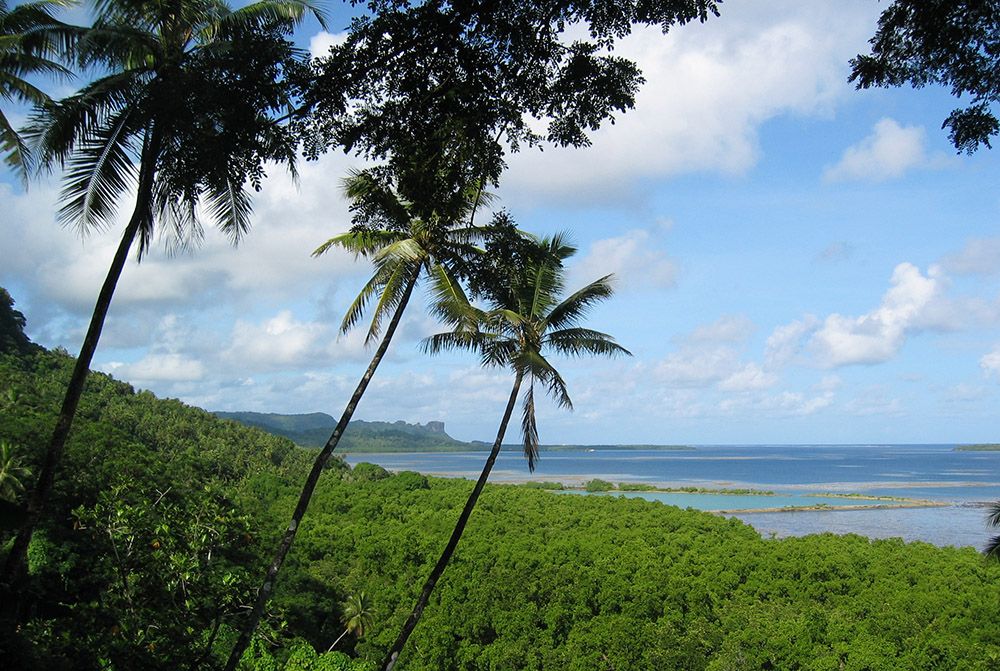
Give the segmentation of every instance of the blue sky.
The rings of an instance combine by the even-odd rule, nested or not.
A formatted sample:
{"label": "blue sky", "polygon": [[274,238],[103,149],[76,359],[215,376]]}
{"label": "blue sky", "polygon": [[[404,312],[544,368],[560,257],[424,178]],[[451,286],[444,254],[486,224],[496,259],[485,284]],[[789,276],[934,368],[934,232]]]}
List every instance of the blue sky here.
{"label": "blue sky", "polygon": [[[1000,244],[997,152],[957,156],[939,126],[956,103],[941,89],[855,92],[847,80],[849,57],[865,50],[883,2],[751,0],[724,4],[721,18],[670,32],[640,31],[619,48],[639,61],[648,79],[635,109],[598,132],[590,149],[532,151],[513,156],[498,196],[524,228],[542,234],[567,230],[580,249],[569,270],[571,287],[615,271],[619,280],[617,297],[593,312],[592,325],[616,336],[636,356],[616,361],[559,361],[577,408],[571,414],[547,404],[539,408],[542,442],[687,443],[975,442],[1000,440]],[[255,229],[235,251],[213,232],[193,253],[170,257],[160,251],[126,269],[95,362],[97,367],[143,388],[210,409],[339,413],[369,357],[360,333],[337,338],[339,319],[369,270],[344,255],[310,259],[312,249],[350,224],[338,181],[357,161],[337,153],[303,166],[298,187],[276,169],[257,199]],[[7,173],[0,176],[0,232],[4,241],[0,277],[28,318],[29,335],[42,344],[76,352],[119,230],[84,237],[55,223],[59,176],[24,189]],[[438,327],[415,304],[356,416],[368,420],[442,421],[458,439],[491,439],[511,382],[505,371],[481,371],[471,356],[424,357],[417,342]],[[302,44],[318,51],[332,38],[314,26],[301,31]]]}

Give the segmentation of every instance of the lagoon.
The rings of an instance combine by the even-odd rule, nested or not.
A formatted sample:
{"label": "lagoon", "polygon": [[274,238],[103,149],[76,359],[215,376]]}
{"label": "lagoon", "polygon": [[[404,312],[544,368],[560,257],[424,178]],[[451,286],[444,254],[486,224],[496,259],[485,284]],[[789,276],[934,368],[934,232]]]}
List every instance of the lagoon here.
{"label": "lagoon", "polygon": [[[647,484],[662,488],[691,487],[768,490],[775,496],[746,496],[668,492],[614,492],[707,511],[728,511],[758,529],[762,534],[784,536],[824,532],[857,533],[875,538],[898,537],[937,544],[981,547],[991,533],[985,526],[985,504],[1000,499],[1000,452],[955,451],[953,444],[927,445],[763,445],[697,446],[691,451],[598,449],[543,450],[534,473],[529,472],[518,450],[504,448],[490,477],[493,482],[555,481],[578,486],[591,479]],[[346,458],[351,464],[369,460],[393,471],[412,470],[438,476],[476,478],[486,457],[485,451],[456,453],[352,454]],[[897,502],[820,496],[824,494],[900,497],[933,501],[941,508],[896,509]],[[730,512],[819,505],[830,506],[833,510],[798,512]],[[851,510],[859,505],[872,506],[873,510]]]}

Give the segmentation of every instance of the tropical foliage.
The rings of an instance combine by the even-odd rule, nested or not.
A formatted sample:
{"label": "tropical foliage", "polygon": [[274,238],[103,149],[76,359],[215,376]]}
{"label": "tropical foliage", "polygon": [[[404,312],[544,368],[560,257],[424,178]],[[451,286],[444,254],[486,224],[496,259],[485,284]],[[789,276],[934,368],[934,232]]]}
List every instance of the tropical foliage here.
{"label": "tropical foliage", "polygon": [[[440,268],[435,273],[435,310],[441,319],[455,327],[453,331],[433,336],[425,342],[431,353],[456,347],[472,349],[480,354],[484,365],[510,368],[514,375],[514,383],[493,446],[475,486],[438,561],[428,577],[411,613],[382,665],[384,671],[392,669],[423,612],[438,581],[450,562],[501,449],[508,424],[523,383],[527,380],[527,391],[523,394],[522,431],[523,448],[529,470],[533,470],[539,447],[534,400],[534,384],[543,383],[562,407],[572,407],[566,386],[561,376],[547,359],[544,350],[551,349],[565,355],[578,356],[585,354],[610,356],[629,353],[606,334],[580,327],[579,323],[593,304],[611,295],[610,277],[601,278],[560,301],[559,297],[564,287],[562,262],[576,251],[560,235],[537,243],[535,261],[501,277],[493,277],[481,283],[492,294],[493,308],[487,312],[472,306],[455,280]],[[496,263],[487,262],[491,273],[496,271]]]}
{"label": "tropical foliage", "polygon": [[266,160],[293,163],[295,139],[272,118],[290,103],[281,75],[294,61],[296,53],[287,38],[294,24],[311,8],[307,0],[264,0],[233,11],[221,0],[202,0],[180,3],[139,0],[94,3],[94,24],[78,35],[71,52],[80,67],[102,73],[70,97],[40,106],[28,134],[37,145],[41,164],[66,166],[60,220],[85,230],[112,225],[120,201],[129,189],[135,188],[135,206],[96,302],[95,308],[27,507],[26,520],[6,560],[1,582],[7,586],[6,601],[13,601],[31,535],[45,509],[89,369],[114,292],[133,242],[138,239],[139,258],[151,245],[158,223],[170,230],[181,246],[199,238],[202,230],[197,206],[204,200],[206,212],[235,243],[249,230],[251,204],[244,185],[260,186]]}
{"label": "tropical foliage", "polygon": [[[410,670],[600,668],[669,671],[748,669],[994,669],[1000,654],[999,562],[984,562],[976,551],[831,534],[769,541],[738,521],[635,499],[575,496],[514,486],[486,486],[460,551],[439,583],[399,664]],[[237,612],[250,606],[256,577],[280,526],[293,508],[313,454],[281,440],[96,374],[90,378],[53,503],[29,551],[32,586],[17,632],[0,633],[5,666],[42,669],[219,668],[236,634]],[[391,647],[473,484],[358,466],[352,473],[334,459],[316,491],[312,514],[304,521],[266,621],[240,665],[247,671],[371,671]],[[16,401],[4,410],[0,439],[23,447],[24,464],[35,469],[72,361],[62,353],[0,351],[0,389],[15,389]],[[362,591],[377,608],[363,638],[345,637],[334,652],[324,653],[349,618],[343,602]],[[0,547],[9,548],[10,534],[0,526]]]}
{"label": "tropical foliage", "polygon": [[340,442],[357,407],[386,352],[419,279],[427,272],[447,273],[446,268],[477,252],[472,244],[479,234],[473,223],[474,214],[484,198],[480,184],[469,184],[441,201],[427,200],[427,193],[417,200],[409,200],[386,182],[388,172],[374,170],[354,173],[344,181],[344,191],[352,203],[355,224],[351,231],[331,238],[315,251],[313,255],[321,255],[333,248],[345,249],[372,262],[374,273],[350,306],[340,328],[344,333],[357,325],[368,310],[372,317],[365,341],[368,345],[381,337],[370,362],[335,427],[316,457],[312,468],[304,483],[297,503],[262,582],[255,605],[231,654],[226,670],[233,671],[247,648],[306,512],[327,461]]}

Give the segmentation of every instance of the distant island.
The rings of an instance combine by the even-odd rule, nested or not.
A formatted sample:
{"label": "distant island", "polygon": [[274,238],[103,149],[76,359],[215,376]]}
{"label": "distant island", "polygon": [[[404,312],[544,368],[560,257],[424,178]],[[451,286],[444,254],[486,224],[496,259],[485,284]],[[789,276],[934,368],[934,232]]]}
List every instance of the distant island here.
{"label": "distant island", "polygon": [[[489,450],[493,444],[483,441],[460,441],[447,434],[444,423],[439,421],[411,424],[403,421],[387,422],[354,420],[349,425],[338,447],[338,453],[456,452]],[[218,417],[235,421],[291,440],[302,447],[314,448],[323,447],[338,421],[326,413],[289,414],[246,412],[221,412],[213,412]],[[605,450],[653,449],[658,450],[692,450],[696,448],[680,445],[578,445],[541,445],[542,450],[570,450],[574,449]],[[504,447],[515,448],[519,446],[511,444]]]}
{"label": "distant island", "polygon": [[1000,444],[994,443],[985,443],[981,444],[972,444],[956,446],[955,451],[1000,451]]}

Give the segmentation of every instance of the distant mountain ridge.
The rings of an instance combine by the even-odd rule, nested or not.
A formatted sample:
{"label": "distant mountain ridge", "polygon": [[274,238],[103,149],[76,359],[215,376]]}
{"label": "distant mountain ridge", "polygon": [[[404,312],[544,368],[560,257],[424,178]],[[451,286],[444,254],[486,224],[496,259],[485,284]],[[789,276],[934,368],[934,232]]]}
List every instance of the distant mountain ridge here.
{"label": "distant mountain ridge", "polygon": [[[338,447],[338,452],[385,452],[461,450],[483,449],[481,446],[457,440],[448,435],[443,422],[433,421],[422,424],[412,424],[402,421],[390,422],[354,420],[350,422]],[[246,412],[214,412],[217,417],[231,420],[288,438],[302,447],[322,447],[331,434],[337,423],[336,419],[325,413],[289,414]]]}

